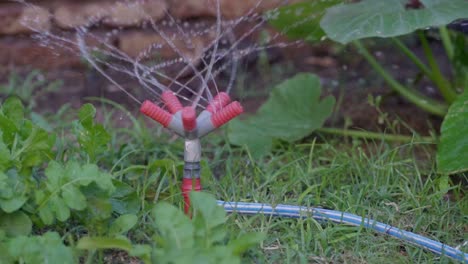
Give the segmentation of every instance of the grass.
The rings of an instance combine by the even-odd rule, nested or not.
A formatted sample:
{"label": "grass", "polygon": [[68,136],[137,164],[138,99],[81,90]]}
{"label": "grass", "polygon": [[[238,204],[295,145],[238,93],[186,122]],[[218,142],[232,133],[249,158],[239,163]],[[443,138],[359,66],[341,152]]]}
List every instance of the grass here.
{"label": "grass", "polygon": [[[294,146],[285,146],[264,160],[251,160],[245,151],[226,148],[226,160],[217,160],[221,163],[225,163],[226,173],[218,180],[211,180],[208,184],[208,190],[225,200],[241,200],[300,205],[315,206],[348,212],[367,217],[444,242],[450,245],[460,245],[466,238],[467,202],[460,185],[452,187],[453,202],[447,199],[446,190],[439,190],[438,178],[432,169],[423,171],[410,155],[414,145],[394,147],[381,143],[370,142],[376,149],[370,153],[359,147],[341,147],[339,141],[318,144],[313,142]],[[333,224],[320,224],[312,219],[301,220],[281,219],[260,216],[252,218],[236,215],[230,217],[233,233],[236,229],[247,230],[260,230],[268,233],[268,238],[259,249],[253,250],[248,261],[286,263],[448,263],[448,259],[439,259],[434,255],[392,238],[359,228]]]}
{"label": "grass", "polygon": [[[262,159],[256,160],[251,157],[247,150],[230,146],[223,132],[203,140],[204,167],[202,181],[205,190],[226,201],[243,201],[312,206],[343,211],[374,219],[402,229],[417,233],[453,246],[461,245],[467,238],[468,201],[466,195],[466,176],[460,176],[462,181],[447,189],[443,183],[444,178],[435,173],[432,157],[433,146],[419,144],[391,145],[381,141],[360,142],[353,144],[344,143],[342,138],[326,138],[312,137],[296,144],[277,142],[275,151]],[[451,263],[450,259],[438,257],[434,254],[392,238],[366,229],[328,223],[319,223],[313,219],[298,219],[275,218],[260,215],[252,217],[233,214],[228,216],[227,224],[232,237],[244,232],[258,231],[267,233],[267,239],[259,246],[250,250],[244,257],[245,263]],[[102,109],[108,130],[112,132],[113,145],[109,154],[100,161],[101,166],[111,168],[116,176],[130,180],[139,193],[142,209],[139,214],[142,219],[155,201],[165,200],[183,207],[179,187],[182,161],[183,143],[181,139],[173,141],[158,128],[146,123],[141,119],[116,109],[115,104],[109,109],[109,102],[103,101]],[[135,240],[145,240],[145,229],[150,228],[143,221],[133,234]],[[168,162],[166,169],[154,171],[150,164],[157,160]],[[115,129],[114,121],[129,118],[128,127]],[[468,251],[466,246],[461,250]]]}
{"label": "grass", "polygon": [[[459,175],[460,182],[453,181],[448,189],[444,183],[446,178],[436,175],[432,158],[434,146],[413,143],[402,145],[393,145],[379,141],[349,141],[342,138],[324,137],[316,135],[295,144],[276,142],[274,151],[262,159],[253,159],[246,149],[230,146],[223,131],[207,137],[202,142],[204,156],[202,178],[203,189],[226,201],[242,201],[311,206],[343,211],[374,219],[402,229],[417,233],[453,246],[461,245],[467,240],[468,200],[466,193],[466,175]],[[261,215],[251,216],[231,214],[226,221],[230,236],[235,237],[240,233],[259,231],[267,234],[267,238],[258,246],[251,249],[243,257],[244,263],[453,263],[447,258],[438,256],[393,238],[363,228],[327,223],[320,223],[312,219],[298,219],[276,218]],[[110,101],[93,99],[100,112],[100,118],[112,138],[110,150],[99,157],[98,165],[137,190],[136,212],[140,223],[128,234],[134,243],[149,242],[152,226],[148,220],[148,212],[157,201],[167,201],[182,208],[182,198],[179,186],[181,180],[183,140],[175,140],[163,132],[160,127]],[[59,132],[58,158],[65,160],[79,149],[67,133],[71,128],[67,120],[73,116],[73,110],[65,107],[64,111],[43,116],[50,122],[43,125]],[[68,222],[54,227],[62,231],[68,239],[76,239],[85,228]],[[117,263],[122,257],[122,252],[108,251],[104,259],[110,263]],[[468,252],[466,245],[460,248]]]}

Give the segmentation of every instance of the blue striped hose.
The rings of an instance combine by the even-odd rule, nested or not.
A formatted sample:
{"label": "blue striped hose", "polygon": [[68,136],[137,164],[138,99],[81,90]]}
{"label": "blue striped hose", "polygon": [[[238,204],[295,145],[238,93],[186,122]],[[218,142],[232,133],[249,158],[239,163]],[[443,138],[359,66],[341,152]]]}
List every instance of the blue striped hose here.
{"label": "blue striped hose", "polygon": [[311,208],[302,206],[284,205],[279,204],[273,207],[272,205],[259,203],[231,202],[218,201],[218,205],[223,206],[226,212],[232,213],[232,212],[251,215],[260,214],[296,218],[303,218],[312,217],[318,221],[329,221],[342,224],[346,224],[354,226],[361,226],[372,229],[380,233],[384,233],[423,248],[439,255],[446,256],[452,259],[468,264],[468,254],[442,243],[438,242],[417,234],[399,229],[383,223],[367,218],[339,211],[316,208]]}

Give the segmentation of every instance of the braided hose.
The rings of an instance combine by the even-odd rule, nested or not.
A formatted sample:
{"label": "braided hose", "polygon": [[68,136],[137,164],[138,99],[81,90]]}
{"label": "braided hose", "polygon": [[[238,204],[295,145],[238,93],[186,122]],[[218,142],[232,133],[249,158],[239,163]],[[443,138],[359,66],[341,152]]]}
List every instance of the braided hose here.
{"label": "braided hose", "polygon": [[344,212],[318,208],[300,206],[286,205],[279,204],[273,207],[272,205],[260,203],[230,202],[218,201],[218,205],[223,206],[227,213],[237,213],[251,215],[262,214],[272,216],[295,218],[307,218],[311,217],[316,220],[323,222],[330,221],[335,223],[352,225],[353,226],[360,226],[371,229],[379,233],[386,234],[422,248],[430,251],[438,255],[445,256],[457,261],[468,264],[468,254],[458,249],[420,235],[407,231],[367,218]]}

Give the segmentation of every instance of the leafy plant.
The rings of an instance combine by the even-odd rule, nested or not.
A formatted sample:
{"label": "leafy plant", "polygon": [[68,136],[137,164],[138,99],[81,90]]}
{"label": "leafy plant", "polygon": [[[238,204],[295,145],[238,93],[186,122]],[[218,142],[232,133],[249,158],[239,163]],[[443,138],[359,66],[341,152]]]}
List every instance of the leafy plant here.
{"label": "leafy plant", "polygon": [[49,159],[53,156],[51,150],[56,138],[43,129],[35,125],[29,120],[25,119],[24,107],[18,97],[10,97],[1,105],[0,120],[0,169],[6,170],[12,167],[16,168],[21,172],[25,172]]}
{"label": "leafy plant", "polygon": [[65,221],[70,217],[70,210],[84,210],[88,205],[86,196],[80,188],[88,186],[92,183],[95,183],[100,192],[107,193],[109,196],[115,189],[113,185],[109,174],[100,172],[97,166],[92,164],[81,166],[76,162],[70,161],[64,166],[56,162],[50,162],[48,167],[45,172],[47,179],[41,182],[41,188],[35,192],[35,200],[38,206],[38,212],[41,219],[45,224],[52,224],[54,220]]}
{"label": "leafy plant", "polygon": [[19,236],[9,240],[2,239],[2,235],[0,233],[0,249],[2,253],[0,256],[0,263],[23,263],[27,264],[42,263],[64,263],[69,264],[78,263],[74,255],[72,248],[65,246],[59,234],[55,232],[48,232],[41,236]]}
{"label": "leafy plant", "polygon": [[61,81],[49,82],[39,70],[34,70],[24,77],[19,76],[18,74],[13,72],[10,76],[8,84],[0,85],[0,95],[8,97],[14,95],[19,97],[22,101],[22,102],[27,104],[27,110],[30,111],[37,105],[37,99],[47,93],[57,91],[61,87],[62,83]]}
{"label": "leafy plant", "polygon": [[240,235],[233,240],[227,240],[226,219],[226,213],[222,207],[218,206],[213,196],[203,192],[194,192],[190,194],[193,207],[193,218],[191,219],[180,209],[166,202],[160,202],[150,211],[156,233],[152,237],[153,245],[132,245],[130,241],[122,236],[111,239],[100,237],[84,237],[78,243],[77,248],[91,250],[112,248],[126,250],[132,255],[140,257],[147,263],[240,263],[240,255],[251,247],[264,239],[264,235],[259,233],[249,233]]}
{"label": "leafy plant", "polygon": [[444,26],[455,20],[466,17],[466,10],[468,10],[468,3],[464,0],[420,0],[421,6],[417,7],[412,7],[408,5],[409,0],[389,0],[385,1],[367,0],[363,0],[356,3],[338,5],[328,8],[323,18],[320,23],[329,38],[342,44],[346,44],[356,40],[372,37],[381,37],[385,38],[399,36],[411,33],[417,30],[432,27]]}
{"label": "leafy plant", "polygon": [[110,135],[101,124],[97,124],[93,121],[96,115],[96,109],[90,104],[85,104],[80,108],[79,113],[79,120],[74,122],[74,129],[78,139],[80,146],[88,156],[90,161],[95,162],[97,161],[98,156],[108,150],[108,144],[110,141]]}
{"label": "leafy plant", "polygon": [[334,99],[331,95],[320,101],[321,90],[319,78],[311,74],[299,74],[294,77],[282,83],[275,87],[268,101],[260,108],[255,116],[243,121],[233,120],[229,126],[229,139],[231,143],[238,145],[246,145],[254,156],[260,156],[267,153],[271,150],[274,139],[279,139],[291,142],[301,139],[313,132],[316,129],[321,127],[332,111],[334,103]]}
{"label": "leafy plant", "polygon": [[438,169],[440,173],[452,174],[467,171],[468,169],[468,159],[465,158],[468,154],[468,88],[451,106],[446,117],[445,118],[441,128],[441,136],[440,143],[438,147],[437,158]]}
{"label": "leafy plant", "polygon": [[[357,3],[339,4],[330,7],[324,6],[324,14],[320,21],[320,26],[315,18],[310,21],[315,23],[301,23],[305,17],[297,16],[289,16],[287,22],[279,20],[271,20],[273,25],[283,30],[286,25],[295,25],[295,30],[289,35],[315,41],[318,27],[322,27],[327,37],[343,44],[352,43],[370,64],[382,77],[392,89],[406,99],[427,112],[444,117],[452,103],[463,101],[463,98],[458,98],[462,92],[468,90],[468,60],[466,60],[466,36],[449,32],[446,27],[447,24],[457,19],[465,17],[468,9],[468,2],[463,0],[446,1],[436,0],[422,0],[415,6],[404,0],[378,1],[371,0],[364,0]],[[445,101],[443,102],[432,98],[407,85],[401,83],[391,75],[359,40],[370,37],[391,38],[393,44],[418,67],[421,73],[428,77],[438,88]],[[438,159],[441,173],[453,173],[468,169],[468,164],[456,168],[452,165],[448,165],[447,161],[454,158],[449,152],[467,156],[468,152],[452,151],[447,150],[447,142],[460,142],[461,138],[456,135],[458,131],[463,131],[465,126],[461,121],[444,121],[445,127],[441,130],[443,142],[439,148]],[[422,30],[430,27],[438,27],[441,41],[452,64],[454,76],[452,80],[444,76],[435,58],[425,34]],[[411,33],[416,31],[428,64],[423,63],[403,42],[395,37]],[[306,1],[275,11],[286,15],[298,10],[309,7],[310,3]],[[457,109],[450,109],[451,113],[460,111],[460,106],[453,106]]]}

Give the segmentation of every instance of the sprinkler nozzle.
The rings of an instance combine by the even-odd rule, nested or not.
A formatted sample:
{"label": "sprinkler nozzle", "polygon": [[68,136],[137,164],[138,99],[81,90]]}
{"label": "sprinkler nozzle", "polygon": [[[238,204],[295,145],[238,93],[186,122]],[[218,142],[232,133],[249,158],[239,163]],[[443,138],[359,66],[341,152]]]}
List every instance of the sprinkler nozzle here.
{"label": "sprinkler nozzle", "polygon": [[183,126],[185,131],[188,132],[195,130],[196,126],[197,126],[196,117],[196,112],[194,108],[190,107],[184,107],[182,110],[182,120]]}
{"label": "sprinkler nozzle", "polygon": [[216,113],[211,116],[211,120],[215,128],[217,128],[225,124],[242,113],[243,113],[243,108],[239,102],[238,101],[234,101]]}
{"label": "sprinkler nozzle", "polygon": [[158,106],[147,100],[146,99],[141,106],[140,110],[142,113],[156,121],[165,127],[168,127],[171,121],[173,116],[169,113],[163,109]]}
{"label": "sprinkler nozzle", "polygon": [[228,94],[224,92],[221,92],[217,94],[209,104],[206,109],[208,111],[213,114],[217,112],[226,106],[231,100]]}
{"label": "sprinkler nozzle", "polygon": [[161,96],[163,102],[164,102],[170,113],[174,114],[181,110],[182,110],[183,107],[181,103],[177,97],[172,91],[166,90],[168,91],[164,91]]}

